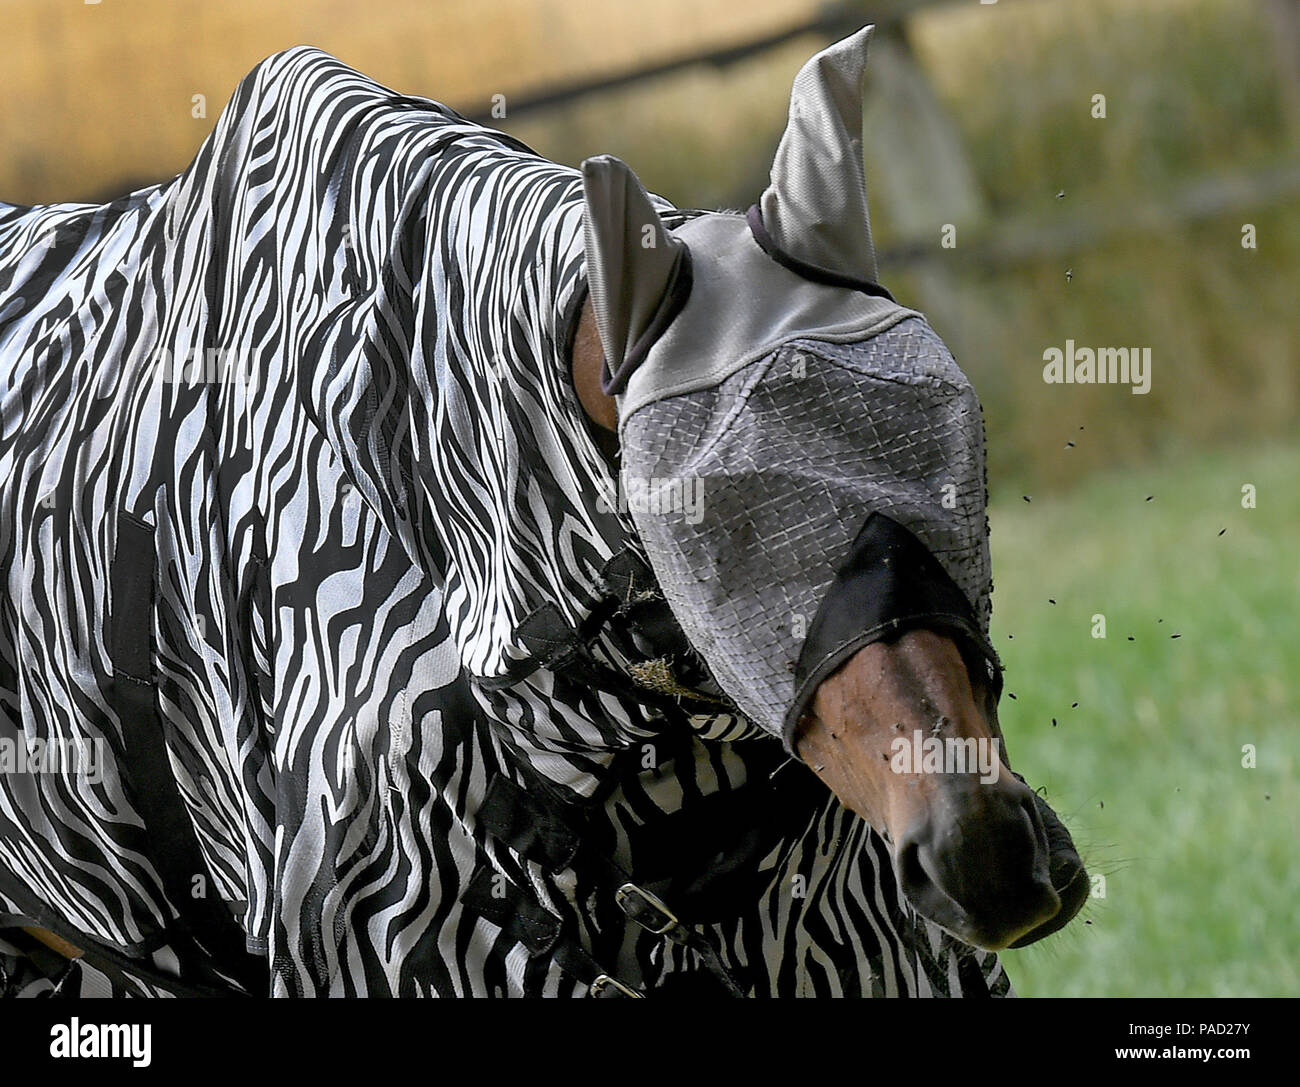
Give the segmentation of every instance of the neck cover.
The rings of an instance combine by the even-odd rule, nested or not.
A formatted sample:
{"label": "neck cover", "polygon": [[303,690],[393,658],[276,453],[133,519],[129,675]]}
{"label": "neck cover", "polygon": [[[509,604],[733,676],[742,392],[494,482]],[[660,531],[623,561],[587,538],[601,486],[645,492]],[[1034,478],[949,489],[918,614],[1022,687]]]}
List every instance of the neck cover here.
{"label": "neck cover", "polygon": [[990,587],[982,413],[970,383],[920,314],[898,305],[876,283],[862,166],[860,101],[870,26],[812,58],[795,79],[789,123],[776,155],[769,187],[746,216],[702,213],[668,232],[636,177],[617,159],[602,157],[584,162],[587,261],[593,305],[606,356],[605,390],[619,394],[622,477],[627,503],[665,597],[722,688],[746,714],[793,750],[793,733],[819,682],[867,643],[921,627],[949,632],[998,689],[1000,671],[987,639]]}

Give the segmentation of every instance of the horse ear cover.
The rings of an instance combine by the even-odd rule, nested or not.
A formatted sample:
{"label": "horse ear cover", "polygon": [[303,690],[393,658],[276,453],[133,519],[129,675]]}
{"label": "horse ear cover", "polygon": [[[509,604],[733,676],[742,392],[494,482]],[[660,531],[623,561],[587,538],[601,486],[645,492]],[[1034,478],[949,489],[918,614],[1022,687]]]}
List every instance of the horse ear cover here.
{"label": "horse ear cover", "polygon": [[769,185],[758,202],[764,227],[778,250],[815,267],[875,282],[877,269],[869,222],[862,143],[863,95],[868,45],[874,27],[868,26],[814,56],[800,69],[793,83],[787,125],[773,160]]}
{"label": "horse ear cover", "polygon": [[584,198],[584,239],[590,295],[605,359],[601,384],[606,395],[622,390],[627,378],[689,296],[690,261],[687,246],[666,230],[648,195],[631,169],[616,157],[605,155],[584,160],[582,167]]}

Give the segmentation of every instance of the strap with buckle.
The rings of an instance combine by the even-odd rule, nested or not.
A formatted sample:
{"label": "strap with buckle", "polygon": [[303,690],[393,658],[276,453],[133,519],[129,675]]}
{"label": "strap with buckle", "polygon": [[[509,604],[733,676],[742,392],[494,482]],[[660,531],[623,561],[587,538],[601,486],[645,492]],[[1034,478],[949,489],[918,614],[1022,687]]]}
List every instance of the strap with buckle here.
{"label": "strap with buckle", "polygon": [[623,997],[643,999],[643,995],[609,975],[601,973],[589,985],[589,995],[598,998]]}
{"label": "strap with buckle", "polygon": [[629,919],[653,934],[662,936],[695,952],[708,970],[731,996],[744,997],[746,993],[723,962],[713,942],[702,932],[683,924],[657,896],[629,881],[622,884],[616,894],[616,902]]}
{"label": "strap with buckle", "polygon": [[616,902],[626,915],[637,924],[656,935],[669,935],[681,927],[680,921],[656,895],[630,882],[625,882],[616,893]]}
{"label": "strap with buckle", "polygon": [[[646,931],[690,949],[730,996],[745,996],[745,992],[723,962],[712,940],[703,932],[685,924],[661,899],[635,882],[617,863],[594,847],[589,836],[571,822],[578,814],[563,809],[563,805],[547,804],[545,789],[529,790],[501,776],[493,780],[479,814],[488,832],[520,855],[554,872],[570,867],[592,881],[601,895],[609,895],[624,915]],[[494,876],[484,867],[475,876],[461,900],[519,939],[535,955],[552,949],[557,963],[589,985],[606,976],[595,995],[611,990],[613,978],[597,966],[571,933],[560,934],[561,920],[543,909],[534,897],[511,885],[506,900],[488,891],[488,881]]]}
{"label": "strap with buckle", "polygon": [[484,863],[475,873],[461,897],[462,904],[495,924],[510,938],[523,945],[533,959],[549,953],[560,968],[588,987],[590,997],[642,997],[634,989],[608,974],[581,945],[563,920],[546,909],[531,892],[504,878],[502,874]]}

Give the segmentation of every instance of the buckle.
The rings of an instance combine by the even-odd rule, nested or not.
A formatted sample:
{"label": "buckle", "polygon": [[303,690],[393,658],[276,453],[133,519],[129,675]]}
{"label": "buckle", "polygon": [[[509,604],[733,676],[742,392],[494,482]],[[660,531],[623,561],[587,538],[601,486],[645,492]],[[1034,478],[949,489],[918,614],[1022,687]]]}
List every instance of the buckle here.
{"label": "buckle", "polygon": [[680,925],[679,920],[659,898],[633,883],[629,882],[621,886],[616,893],[616,903],[631,920],[656,935],[664,935]]}
{"label": "buckle", "polygon": [[602,973],[593,980],[589,987],[589,995],[593,997],[601,997],[606,995],[606,990],[613,990],[608,995],[640,999],[644,998],[642,994],[635,991],[625,984],[610,976]]}

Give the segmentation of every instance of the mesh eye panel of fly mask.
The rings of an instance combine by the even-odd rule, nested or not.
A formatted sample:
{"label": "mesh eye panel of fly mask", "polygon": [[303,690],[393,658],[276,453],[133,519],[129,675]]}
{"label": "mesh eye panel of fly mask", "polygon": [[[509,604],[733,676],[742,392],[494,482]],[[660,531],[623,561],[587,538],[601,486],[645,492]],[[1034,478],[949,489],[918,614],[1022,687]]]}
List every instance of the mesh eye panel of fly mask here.
{"label": "mesh eye panel of fly mask", "polygon": [[793,730],[819,681],[863,645],[920,626],[948,631],[998,688],[1001,670],[987,639],[991,585],[985,504],[984,437],[979,402],[968,380],[922,315],[899,305],[877,284],[862,168],[862,87],[870,26],[816,55],[796,77],[787,128],[776,154],[769,187],[746,216],[705,212],[667,231],[635,175],[619,160],[605,156],[584,162],[587,263],[592,302],[606,357],[605,390],[618,396],[624,498],[673,613],[723,689],[755,722],[791,746]]}

